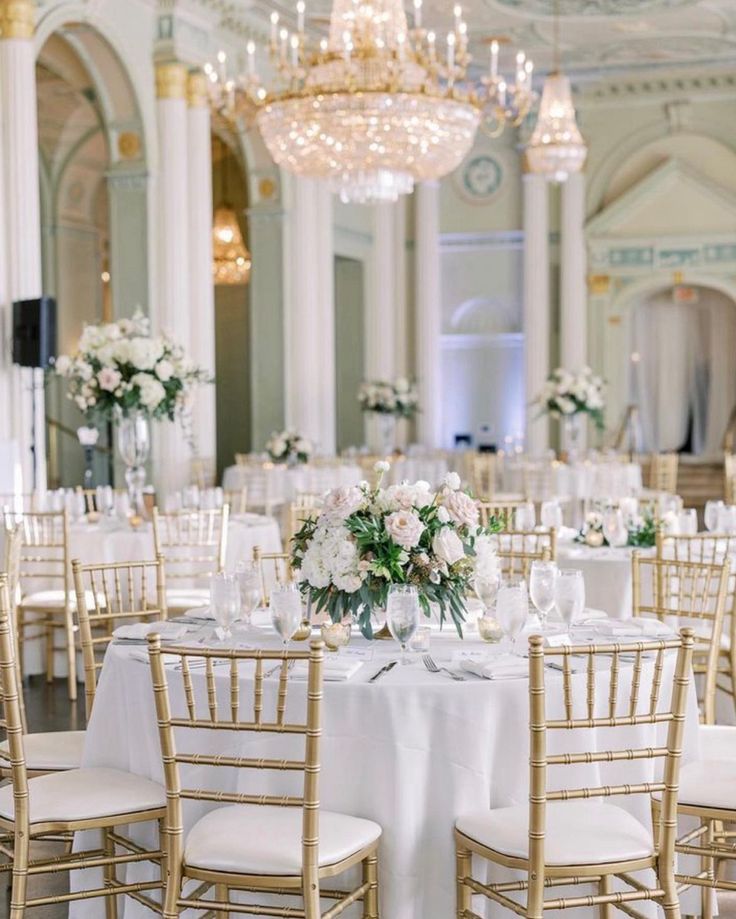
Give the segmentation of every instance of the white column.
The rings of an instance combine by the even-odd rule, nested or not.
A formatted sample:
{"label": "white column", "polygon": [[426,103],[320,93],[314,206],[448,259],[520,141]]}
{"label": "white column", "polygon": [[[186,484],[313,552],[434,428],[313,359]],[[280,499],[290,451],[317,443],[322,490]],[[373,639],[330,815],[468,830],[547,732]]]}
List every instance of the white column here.
{"label": "white column", "polygon": [[441,343],[442,321],[441,312],[439,220],[439,185],[436,181],[418,184],[415,191],[415,313],[416,370],[420,412],[417,418],[417,428],[418,440],[427,447],[438,448],[442,446],[442,414]]}
{"label": "white column", "polygon": [[[190,256],[188,227],[190,216],[188,201],[189,177],[187,155],[187,70],[183,64],[175,62],[156,65],[158,144],[157,200],[158,236],[157,296],[152,315],[154,331],[166,331],[187,349],[190,345],[190,287],[189,264]],[[162,421],[156,425],[156,452],[154,458],[154,469],[157,491],[163,495],[185,486],[190,478],[191,451],[179,421],[173,422]]]}
{"label": "white column", "polygon": [[332,221],[332,204],[329,191],[323,181],[293,177],[290,181],[291,193],[290,207],[287,215],[285,257],[286,303],[284,327],[286,424],[315,442],[322,453],[333,453],[335,448],[335,344]]}
{"label": "white column", "polygon": [[[213,276],[212,231],[213,213],[210,115],[205,74],[199,71],[188,75],[188,108],[187,113],[188,145],[189,237],[190,353],[193,361],[213,374],[215,369],[215,314]],[[200,457],[211,459],[214,467],[216,455],[216,402],[214,384],[197,388],[193,410],[193,421],[196,448]]]}
{"label": "white column", "polygon": [[571,370],[578,370],[587,364],[587,301],[586,278],[586,252],[584,231],[585,211],[585,174],[572,174],[562,186],[560,247],[561,253],[560,299],[561,303],[561,366]]}
{"label": "white column", "polygon": [[[0,205],[5,236],[0,260],[6,260],[7,268],[0,280],[0,293],[5,310],[4,322],[7,345],[3,351],[9,355],[13,300],[36,298],[42,294],[42,286],[35,52],[34,48],[35,8],[32,0],[0,0],[0,117],[2,121],[2,194],[4,198]],[[43,386],[43,371],[10,367],[10,356],[3,357],[0,374],[5,394],[4,409],[10,420],[3,431],[18,442],[23,468],[23,487],[29,491],[33,485],[42,490],[46,487],[45,406]],[[31,408],[31,388],[36,387],[35,437],[36,441],[35,470],[31,462],[30,446],[33,423]]]}
{"label": "white column", "polygon": [[549,374],[550,325],[549,266],[549,232],[548,191],[545,177],[526,173],[523,178],[524,269],[523,286],[523,311],[525,390],[525,402],[527,406],[526,445],[527,451],[533,454],[546,450],[549,445],[549,426],[546,416],[538,417],[536,409],[529,404],[538,394]]}

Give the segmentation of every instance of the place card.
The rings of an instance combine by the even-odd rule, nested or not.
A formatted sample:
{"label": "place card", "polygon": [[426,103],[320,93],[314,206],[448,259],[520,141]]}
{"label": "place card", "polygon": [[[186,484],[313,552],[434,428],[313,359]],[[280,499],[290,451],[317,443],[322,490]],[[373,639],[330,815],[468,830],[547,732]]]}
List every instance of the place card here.
{"label": "place card", "polygon": [[547,647],[556,648],[567,646],[572,644],[570,635],[566,633],[560,633],[556,634],[545,635],[544,643]]}

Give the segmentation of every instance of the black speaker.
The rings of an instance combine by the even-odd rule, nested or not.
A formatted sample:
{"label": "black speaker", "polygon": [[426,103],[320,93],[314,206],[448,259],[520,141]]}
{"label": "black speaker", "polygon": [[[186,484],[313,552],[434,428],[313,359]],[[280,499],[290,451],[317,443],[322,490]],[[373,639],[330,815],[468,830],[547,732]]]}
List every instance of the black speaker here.
{"label": "black speaker", "polygon": [[56,332],[56,300],[50,296],[13,302],[13,363],[24,367],[47,368],[56,356],[57,337]]}

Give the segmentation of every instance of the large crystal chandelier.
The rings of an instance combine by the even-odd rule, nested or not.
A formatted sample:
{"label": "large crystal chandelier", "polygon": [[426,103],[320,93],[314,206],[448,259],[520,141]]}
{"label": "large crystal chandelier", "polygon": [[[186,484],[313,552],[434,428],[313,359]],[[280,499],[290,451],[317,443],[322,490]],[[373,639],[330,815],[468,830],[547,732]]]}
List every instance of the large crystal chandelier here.
{"label": "large crystal chandelier", "polygon": [[215,211],[213,225],[213,276],[215,285],[235,285],[248,283],[252,264],[250,254],[245,246],[234,209],[227,204],[222,204]]}
{"label": "large crystal chandelier", "polygon": [[218,66],[207,66],[214,106],[229,118],[254,117],[275,163],[300,176],[325,178],[345,202],[393,201],[411,191],[415,182],[438,179],[455,169],[470,150],[479,124],[494,137],[509,123],[520,124],[533,106],[532,63],[517,54],[515,78],[507,83],[498,72],[499,42],[491,42],[490,71],[478,87],[468,82],[468,30],[460,5],[453,7],[453,26],[441,40],[437,32],[423,27],[422,0],[413,0],[413,21],[410,28],[401,0],[334,0],[328,36],[313,47],[305,32],[305,2],[298,0],[296,32],[290,33],[275,12],[271,17],[270,55],[276,75],[276,85],[268,92],[256,74],[254,42],[247,43],[247,74],[238,78],[228,78],[224,54],[218,55]]}
{"label": "large crystal chandelier", "polygon": [[554,45],[555,65],[545,82],[536,124],[526,150],[527,163],[532,172],[545,175],[550,181],[565,182],[571,174],[581,171],[587,156],[587,148],[578,127],[569,79],[561,72],[559,61],[559,11],[556,3],[554,25]]}

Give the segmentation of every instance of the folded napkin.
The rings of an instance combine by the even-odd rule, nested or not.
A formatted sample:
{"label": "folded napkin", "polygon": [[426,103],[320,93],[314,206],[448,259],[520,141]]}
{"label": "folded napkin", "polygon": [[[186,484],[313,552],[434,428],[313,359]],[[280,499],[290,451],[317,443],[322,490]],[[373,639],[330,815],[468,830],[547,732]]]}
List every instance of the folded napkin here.
{"label": "folded napkin", "polygon": [[163,621],[148,623],[135,623],[119,626],[113,632],[114,640],[133,641],[144,641],[152,633],[159,633],[162,639],[169,640],[177,640],[183,637],[190,631],[191,627],[185,624]]}
{"label": "folded napkin", "polygon": [[214,612],[210,606],[201,606],[203,607],[198,607],[187,610],[183,615],[188,618],[195,620],[214,620]]}
{"label": "folded napkin", "polygon": [[[363,666],[363,661],[341,655],[327,657],[324,662],[323,677],[325,681],[334,682],[342,682],[350,680]],[[306,661],[298,661],[292,671],[292,678],[297,679],[306,679],[308,675],[308,665]]]}
{"label": "folded napkin", "polygon": [[504,655],[496,658],[481,660],[465,659],[460,663],[460,668],[485,679],[498,680],[522,678],[528,675],[529,664],[526,659],[514,657],[510,655]]}
{"label": "folded napkin", "polygon": [[578,530],[574,528],[565,526],[560,526],[557,531],[557,540],[558,542],[572,543],[578,535]]}

